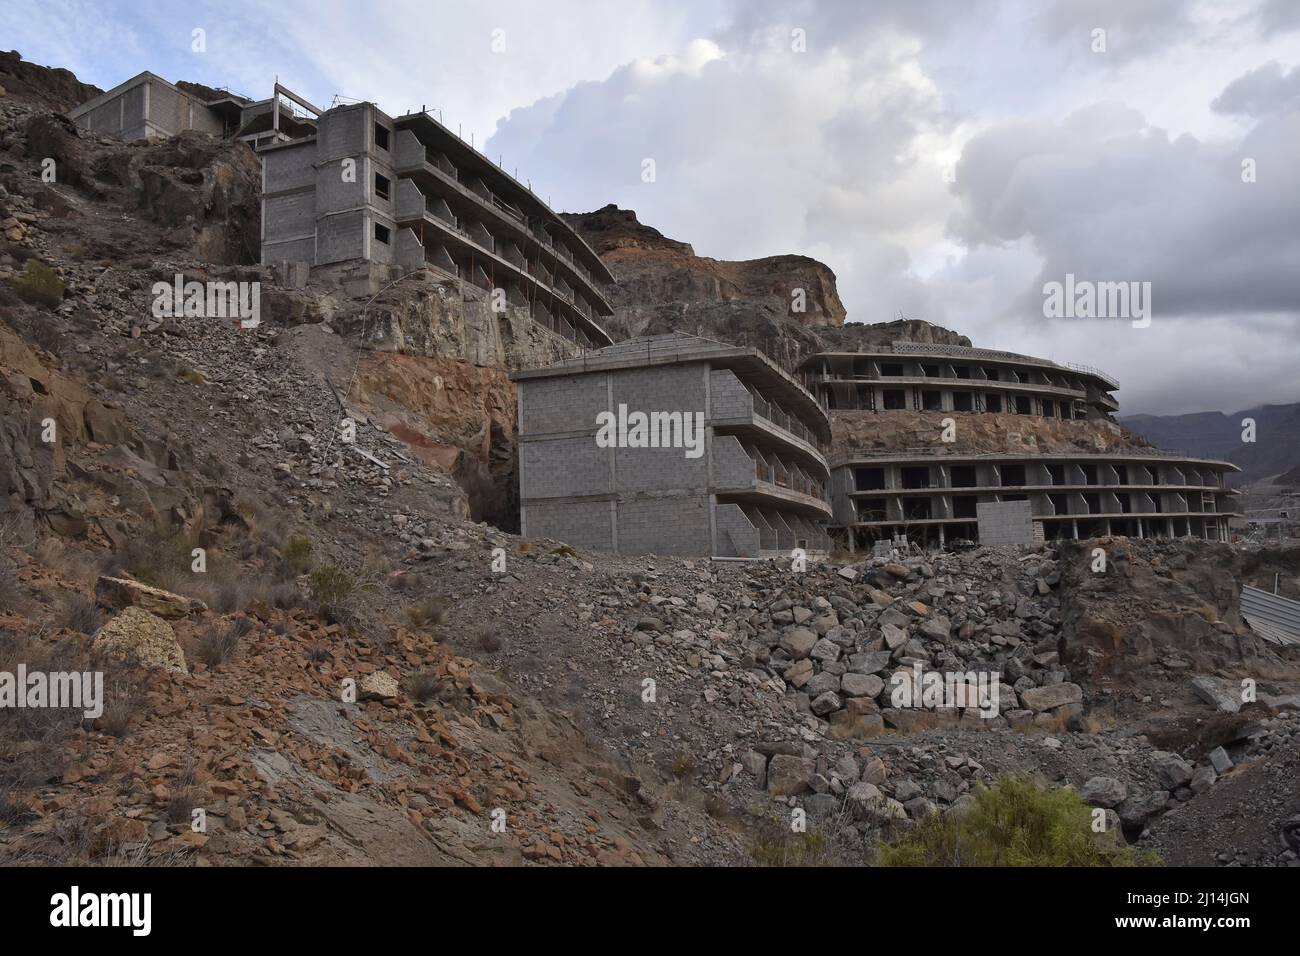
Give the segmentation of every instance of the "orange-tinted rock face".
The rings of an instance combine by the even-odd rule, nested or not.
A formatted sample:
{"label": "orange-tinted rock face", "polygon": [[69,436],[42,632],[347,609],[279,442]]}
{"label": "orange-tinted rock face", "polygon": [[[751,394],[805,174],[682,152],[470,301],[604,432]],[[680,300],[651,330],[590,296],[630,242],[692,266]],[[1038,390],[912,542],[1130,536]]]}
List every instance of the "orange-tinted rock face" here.
{"label": "orange-tinted rock face", "polygon": [[370,353],[364,357],[352,395],[366,406],[388,432],[406,443],[415,457],[453,476],[469,496],[472,517],[505,526],[513,525],[517,514],[515,477],[517,462],[514,441],[517,409],[515,387],[504,368],[475,366],[459,360],[397,354]]}
{"label": "orange-tinted rock face", "polygon": [[[805,256],[783,255],[736,262],[697,256],[689,244],[672,240],[638,221],[634,212],[609,205],[595,212],[565,217],[611,268],[619,284],[606,292],[626,335],[663,331],[662,318],[680,314],[687,305],[692,311],[717,305],[746,305],[773,317],[783,317],[798,326],[841,326],[847,314],[837,294],[835,275],[826,265]],[[801,289],[802,311],[795,310],[796,291]]]}

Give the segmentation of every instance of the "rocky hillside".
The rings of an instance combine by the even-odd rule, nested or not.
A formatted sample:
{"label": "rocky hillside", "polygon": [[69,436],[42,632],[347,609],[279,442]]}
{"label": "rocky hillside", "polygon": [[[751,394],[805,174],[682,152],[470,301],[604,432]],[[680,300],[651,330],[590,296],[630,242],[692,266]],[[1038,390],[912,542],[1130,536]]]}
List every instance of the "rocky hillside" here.
{"label": "rocky hillside", "polygon": [[24,60],[18,51],[0,52],[0,84],[6,99],[42,109],[56,111],[66,111],[102,93],[98,87],[80,82],[72,72],[66,69],[41,66]]}
{"label": "rocky hillside", "polygon": [[[1299,652],[1259,643],[1236,612],[1240,584],[1282,577],[1284,594],[1300,583],[1295,561],[1264,551],[1246,558],[1226,546],[1118,540],[874,558],[846,554],[808,567],[605,555],[508,533],[515,405],[507,370],[565,355],[569,346],[512,311],[501,318],[448,283],[399,284],[369,305],[320,287],[288,288],[252,261],[258,167],[247,149],[197,136],[137,145],[84,134],[39,103],[0,96],[0,604],[0,669],[95,670],[106,675],[103,712],[0,708],[0,862],[29,864],[275,865],[334,864],[707,865],[876,862],[875,848],[938,812],[961,820],[983,783],[1025,774],[1107,810],[1108,838],[1160,849],[1170,862],[1294,864]],[[717,268],[741,299],[712,302],[719,337],[770,326],[781,341],[821,343],[839,336],[961,338],[926,325],[818,326],[762,311],[763,272]],[[152,315],[151,284],[176,276],[262,282],[262,325]],[[995,673],[999,704],[987,718],[951,702],[900,703],[893,691],[915,671]],[[775,266],[809,280],[818,270],[802,260]],[[1096,546],[1112,558],[1100,577],[1091,569]],[[1241,700],[1241,677],[1258,681],[1257,699]],[[54,182],[39,177],[43,157],[57,158]],[[795,810],[808,814],[808,833],[791,830]],[[9,65],[34,90],[42,75]],[[46,77],[59,97],[67,77]]]}
{"label": "rocky hillside", "polygon": [[872,413],[840,412],[832,414],[833,449],[836,454],[912,449],[949,454],[998,453],[1015,454],[1101,454],[1121,449],[1141,449],[1150,447],[1146,441],[1114,423],[1103,421],[1064,421],[1020,415],[991,413],[957,416],[958,426],[951,442],[940,444],[945,422],[952,413],[906,410],[889,410]]}

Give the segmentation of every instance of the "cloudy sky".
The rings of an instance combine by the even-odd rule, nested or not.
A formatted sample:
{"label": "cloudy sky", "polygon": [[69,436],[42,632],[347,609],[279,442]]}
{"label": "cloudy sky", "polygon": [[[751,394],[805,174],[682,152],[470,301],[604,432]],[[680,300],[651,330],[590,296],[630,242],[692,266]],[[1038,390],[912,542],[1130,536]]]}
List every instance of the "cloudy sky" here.
{"label": "cloudy sky", "polygon": [[[733,259],[794,252],[817,257],[834,269],[851,322],[919,317],[967,333],[975,343],[1101,367],[1120,379],[1123,412],[1234,411],[1261,403],[1300,401],[1300,0],[949,0],[530,0],[491,2],[305,0],[125,3],[96,0],[1,1],[7,46],[107,89],[143,69],[265,98],[276,78],[323,107],[339,96],[375,101],[392,114],[425,105],[565,211],[585,211],[613,202],[703,255]],[[1151,321],[1044,316],[1044,285],[1069,275],[1088,282],[1150,282]],[[194,30],[203,29],[205,50],[195,51]]]}

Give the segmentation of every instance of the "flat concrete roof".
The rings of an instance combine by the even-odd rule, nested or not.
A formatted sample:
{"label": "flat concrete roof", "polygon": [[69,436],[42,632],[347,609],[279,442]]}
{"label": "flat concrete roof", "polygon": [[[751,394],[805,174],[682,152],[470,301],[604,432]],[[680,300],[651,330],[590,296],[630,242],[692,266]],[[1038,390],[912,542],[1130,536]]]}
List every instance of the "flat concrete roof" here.
{"label": "flat concrete roof", "polygon": [[712,366],[731,369],[765,399],[776,403],[787,411],[796,413],[801,421],[824,440],[829,441],[831,435],[829,419],[816,398],[796,380],[759,349],[733,346],[685,333],[673,333],[668,335],[643,337],[623,341],[612,346],[542,367],[517,371],[511,374],[512,380],[538,379],[655,366],[707,362]]}

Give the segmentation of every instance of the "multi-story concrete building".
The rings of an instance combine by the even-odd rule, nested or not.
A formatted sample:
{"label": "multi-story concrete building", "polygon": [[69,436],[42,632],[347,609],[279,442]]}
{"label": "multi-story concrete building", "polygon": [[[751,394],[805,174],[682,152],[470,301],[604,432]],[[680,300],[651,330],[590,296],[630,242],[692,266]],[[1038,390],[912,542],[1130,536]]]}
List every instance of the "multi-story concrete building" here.
{"label": "multi-story concrete building", "polygon": [[1112,394],[1119,384],[1100,370],[1080,365],[1061,365],[1045,360],[1003,351],[913,342],[897,342],[861,352],[823,352],[807,357],[800,366],[806,380],[827,410],[863,411],[904,410],[1011,413],[1070,420],[1107,418],[1119,408]]}
{"label": "multi-story concrete building", "polygon": [[1014,502],[1028,502],[1029,534],[1037,539],[1078,538],[1115,534],[1138,537],[1193,536],[1227,541],[1229,518],[1235,515],[1234,492],[1225,486],[1224,475],[1240,469],[1230,463],[1169,455],[1153,450],[1118,453],[1040,455],[1014,454],[952,454],[912,452],[846,453],[833,461],[832,486],[835,528],[845,530],[848,544],[856,550],[872,541],[904,533],[912,541],[966,539],[989,543],[989,527],[1001,519],[1002,511],[987,505]]}
{"label": "multi-story concrete building", "polygon": [[425,112],[391,117],[369,102],[327,109],[316,118],[312,133],[261,146],[264,171],[262,262],[290,261],[337,269],[350,280],[379,284],[398,270],[423,269],[457,279],[507,303],[528,308],[536,321],[582,346],[599,347],[612,342],[599,322],[613,310],[598,287],[614,280],[606,265],[569,225],[531,191]]}
{"label": "multi-story concrete building", "polygon": [[1099,429],[1109,445],[1120,445],[1121,428],[1113,422],[1118,382],[1099,370],[992,350],[914,343],[897,343],[861,353],[821,353],[805,358],[800,370],[831,415],[870,424],[872,415],[889,411],[927,413],[935,419],[932,446],[859,449],[843,442],[832,462],[833,533],[854,551],[880,539],[906,535],[909,540],[939,544],[959,538],[988,544],[1116,534],[1143,537],[1190,535],[1227,541],[1236,492],[1226,486],[1225,474],[1240,470],[1229,462],[1206,460],[1139,446],[1100,453],[1066,450],[1056,453],[1030,453],[1021,448],[985,448],[977,452],[942,441],[941,416],[951,416],[955,434],[962,431],[962,415],[1001,414],[1057,419],[1069,438],[1076,428],[1082,440]]}
{"label": "multi-story concrete building", "polygon": [[[763,353],[684,334],[634,339],[544,368],[518,372],[521,522],[524,535],[559,539],[578,546],[627,553],[751,557],[828,547],[824,524],[832,512],[827,498],[829,421],[811,394]],[[649,432],[636,435],[634,426],[611,442],[601,438],[602,423],[633,419],[638,412],[649,417]],[[699,444],[693,450],[672,439],[674,420],[700,422]]]}
{"label": "multi-story concrete building", "polygon": [[166,138],[187,130],[194,130],[218,136],[230,135],[239,127],[244,100],[215,90],[219,95],[211,97],[178,87],[146,71],[70,110],[68,116],[80,127],[96,132],[115,135],[127,140]]}
{"label": "multi-story concrete building", "polygon": [[368,295],[399,276],[420,271],[457,280],[472,296],[491,298],[494,308],[524,307],[535,321],[579,346],[597,348],[613,342],[600,323],[614,312],[599,287],[614,280],[606,265],[566,222],[528,188],[425,112],[392,117],[371,103],[345,104],[322,110],[277,83],[270,98],[257,101],[231,95],[206,101],[147,72],[71,111],[74,119],[85,127],[131,139],[172,135],[190,129],[238,138],[259,152],[263,168],[261,263],[307,266],[315,274],[338,279],[351,292]]}

